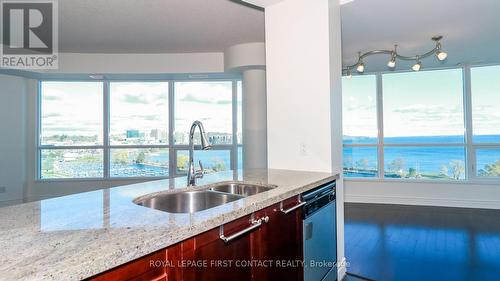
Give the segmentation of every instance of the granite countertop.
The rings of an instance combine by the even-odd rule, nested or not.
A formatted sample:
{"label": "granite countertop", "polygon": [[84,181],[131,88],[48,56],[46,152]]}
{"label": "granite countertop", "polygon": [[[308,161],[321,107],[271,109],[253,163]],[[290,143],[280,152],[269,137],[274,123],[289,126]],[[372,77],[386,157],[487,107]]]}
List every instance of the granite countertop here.
{"label": "granite countertop", "polygon": [[[78,280],[92,276],[171,245],[253,212],[259,210],[337,178],[339,174],[268,169],[270,170],[245,170],[222,172],[209,175],[198,181],[198,187],[186,188],[186,177],[154,181],[77,194],[0,208],[0,280]],[[277,185],[278,187],[269,191],[235,201],[213,208],[190,214],[169,213],[136,205],[131,200],[140,196],[155,192],[177,192],[190,189],[201,189],[213,183],[232,180]]]}

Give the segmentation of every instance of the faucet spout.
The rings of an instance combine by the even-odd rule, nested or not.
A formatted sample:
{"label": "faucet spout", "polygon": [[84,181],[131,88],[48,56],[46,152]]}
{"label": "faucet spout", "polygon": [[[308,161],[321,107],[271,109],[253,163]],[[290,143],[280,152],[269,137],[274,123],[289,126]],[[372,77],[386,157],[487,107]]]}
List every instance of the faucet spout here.
{"label": "faucet spout", "polygon": [[207,150],[211,148],[210,143],[206,135],[202,122],[198,121],[194,121],[190,129],[189,138],[189,162],[188,175],[187,180],[188,186],[196,186],[196,178],[202,178],[204,173],[203,166],[200,161],[201,170],[196,171],[194,165],[194,133],[198,127],[200,132],[201,138],[201,146],[202,150]]}

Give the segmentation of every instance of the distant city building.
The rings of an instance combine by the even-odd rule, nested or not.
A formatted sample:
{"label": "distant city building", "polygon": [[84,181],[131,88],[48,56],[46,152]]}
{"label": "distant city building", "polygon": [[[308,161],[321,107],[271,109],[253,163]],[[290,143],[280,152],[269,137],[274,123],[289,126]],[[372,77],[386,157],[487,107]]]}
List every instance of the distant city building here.
{"label": "distant city building", "polygon": [[208,133],[208,137],[210,142],[212,145],[221,144],[231,144],[232,142],[232,134],[228,133]]}
{"label": "distant city building", "polygon": [[126,137],[129,138],[139,138],[140,134],[138,130],[127,130],[126,133]]}
{"label": "distant city building", "polygon": [[159,137],[159,131],[158,129],[154,129],[150,131],[150,137],[157,140]]}

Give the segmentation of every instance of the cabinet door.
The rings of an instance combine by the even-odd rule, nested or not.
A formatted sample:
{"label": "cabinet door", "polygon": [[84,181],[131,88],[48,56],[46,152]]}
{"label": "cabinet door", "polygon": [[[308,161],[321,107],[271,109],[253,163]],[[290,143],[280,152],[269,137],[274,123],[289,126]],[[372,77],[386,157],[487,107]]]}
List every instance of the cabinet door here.
{"label": "cabinet door", "polygon": [[98,281],[121,281],[125,280],[144,281],[153,281],[166,280],[166,277],[164,263],[166,255],[165,256],[166,250],[161,250],[116,268],[90,278],[87,280]]}
{"label": "cabinet door", "polygon": [[[207,280],[228,281],[240,281],[251,280],[251,268],[247,266],[242,266],[240,261],[247,261],[251,260],[251,236],[252,232],[247,233],[227,243],[220,239],[220,228],[216,228],[195,237],[183,243],[183,254],[182,258],[183,262],[195,261],[199,264],[183,267],[182,277],[184,281],[203,281]],[[245,229],[251,226],[251,217],[248,216],[224,225],[224,235],[228,236]]]}
{"label": "cabinet door", "polygon": [[[280,204],[277,204],[257,212],[257,216],[267,215],[270,221],[252,235],[252,255],[255,260],[267,261],[272,260],[274,264],[270,267],[263,266],[253,267],[254,280],[289,280],[291,281],[303,279],[303,270],[302,263],[303,259],[302,218],[302,209],[299,208],[286,214],[282,212]],[[288,209],[300,204],[297,197],[283,201],[283,209]]]}

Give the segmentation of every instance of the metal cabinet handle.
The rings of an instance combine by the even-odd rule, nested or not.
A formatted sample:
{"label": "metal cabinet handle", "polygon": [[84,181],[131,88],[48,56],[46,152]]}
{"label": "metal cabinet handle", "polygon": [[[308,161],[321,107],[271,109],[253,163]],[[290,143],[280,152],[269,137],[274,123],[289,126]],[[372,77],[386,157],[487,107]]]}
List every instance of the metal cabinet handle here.
{"label": "metal cabinet handle", "polygon": [[269,218],[270,217],[266,216],[256,220],[252,220],[252,225],[238,232],[226,237],[224,234],[224,225],[220,225],[220,239],[224,241],[226,243],[228,243],[237,238],[253,230],[258,228],[264,223],[265,223],[269,222]]}
{"label": "metal cabinet handle", "polygon": [[280,207],[281,212],[284,212],[282,213],[287,214],[305,205],[307,203],[305,202],[301,202],[295,206],[291,208],[285,210],[284,208],[283,210],[283,202],[281,202]]}
{"label": "metal cabinet handle", "polygon": [[307,203],[305,202],[301,202],[299,199],[299,204],[298,204],[295,206],[291,208],[285,210],[284,208],[283,210],[283,200],[280,204],[280,211],[284,213],[285,214],[287,214],[305,205]]}

